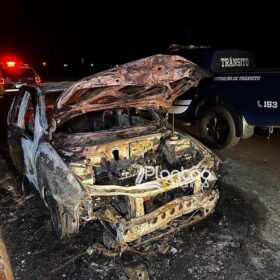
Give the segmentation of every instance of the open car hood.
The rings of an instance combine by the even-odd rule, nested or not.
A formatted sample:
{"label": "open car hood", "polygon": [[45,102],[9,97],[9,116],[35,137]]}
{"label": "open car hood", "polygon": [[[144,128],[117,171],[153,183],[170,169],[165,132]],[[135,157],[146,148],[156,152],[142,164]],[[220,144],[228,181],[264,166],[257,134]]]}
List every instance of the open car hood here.
{"label": "open car hood", "polygon": [[60,95],[53,109],[50,130],[53,132],[60,126],[70,119],[77,116],[90,112],[118,108],[139,107],[161,109],[168,109],[176,98],[191,87],[196,86],[201,79],[210,76],[208,72],[195,64],[179,56],[171,55],[155,55],[128,63],[122,65],[93,75],[85,78],[75,83]]}

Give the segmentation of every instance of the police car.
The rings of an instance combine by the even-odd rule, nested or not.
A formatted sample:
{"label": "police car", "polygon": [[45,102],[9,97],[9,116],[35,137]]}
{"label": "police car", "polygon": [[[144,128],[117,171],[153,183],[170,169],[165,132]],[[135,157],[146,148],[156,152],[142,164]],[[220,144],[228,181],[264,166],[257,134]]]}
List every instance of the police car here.
{"label": "police car", "polygon": [[41,79],[37,74],[34,69],[27,64],[25,64],[17,60],[13,60],[9,59],[10,60],[0,60],[0,95],[2,97],[8,93],[13,93],[17,92],[20,87],[24,85],[40,85]]}

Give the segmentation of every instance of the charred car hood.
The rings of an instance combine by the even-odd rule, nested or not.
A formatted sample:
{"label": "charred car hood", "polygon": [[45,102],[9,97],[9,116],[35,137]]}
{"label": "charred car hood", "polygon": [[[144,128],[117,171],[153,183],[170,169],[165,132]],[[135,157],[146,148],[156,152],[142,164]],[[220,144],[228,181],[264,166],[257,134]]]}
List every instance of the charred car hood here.
{"label": "charred car hood", "polygon": [[53,132],[60,126],[72,118],[92,111],[105,110],[117,108],[140,107],[160,109],[168,109],[176,98],[191,87],[196,86],[201,79],[210,76],[207,72],[195,64],[179,56],[171,55],[155,55],[132,62],[92,75],[77,82],[61,94],[56,103],[53,110],[50,130]]}

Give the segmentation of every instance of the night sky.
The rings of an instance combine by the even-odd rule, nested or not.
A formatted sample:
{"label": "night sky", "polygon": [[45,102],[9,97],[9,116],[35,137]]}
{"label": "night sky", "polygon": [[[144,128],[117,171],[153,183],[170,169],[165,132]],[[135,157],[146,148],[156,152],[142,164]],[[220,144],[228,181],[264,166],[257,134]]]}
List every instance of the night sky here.
{"label": "night sky", "polygon": [[280,19],[278,9],[263,1],[258,4],[252,1],[248,2],[226,1],[217,2],[213,1],[108,1],[69,1],[62,4],[58,0],[54,2],[48,1],[7,1],[10,3],[1,3],[0,14],[1,18],[0,37],[0,53],[15,53],[34,64],[39,61],[60,62],[79,61],[82,56],[87,61],[110,63],[120,63],[148,55],[166,51],[171,43],[192,44],[200,44],[226,47],[247,48],[253,50],[259,66],[280,66],[280,58],[279,49]]}

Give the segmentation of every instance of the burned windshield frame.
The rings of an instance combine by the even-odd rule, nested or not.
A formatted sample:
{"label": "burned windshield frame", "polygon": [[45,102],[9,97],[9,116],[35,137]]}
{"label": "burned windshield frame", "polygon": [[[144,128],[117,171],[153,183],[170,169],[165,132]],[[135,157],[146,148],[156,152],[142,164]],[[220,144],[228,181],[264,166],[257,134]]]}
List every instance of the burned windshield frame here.
{"label": "burned windshield frame", "polygon": [[116,109],[101,110],[93,112],[89,112],[73,118],[67,121],[67,122],[57,129],[56,133],[66,133],[70,134],[81,133],[92,133],[104,131],[115,130],[128,129],[133,127],[154,125],[160,127],[165,119],[155,110],[151,108],[120,108]]}

